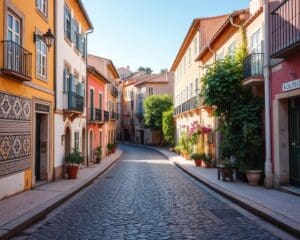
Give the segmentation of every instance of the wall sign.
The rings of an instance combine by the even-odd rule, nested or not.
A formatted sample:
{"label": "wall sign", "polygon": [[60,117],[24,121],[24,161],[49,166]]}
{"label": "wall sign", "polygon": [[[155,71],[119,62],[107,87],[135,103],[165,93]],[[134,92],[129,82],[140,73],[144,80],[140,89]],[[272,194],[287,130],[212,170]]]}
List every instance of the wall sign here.
{"label": "wall sign", "polygon": [[283,92],[292,90],[300,88],[300,79],[292,81],[291,81],[283,84],[282,86],[282,90]]}

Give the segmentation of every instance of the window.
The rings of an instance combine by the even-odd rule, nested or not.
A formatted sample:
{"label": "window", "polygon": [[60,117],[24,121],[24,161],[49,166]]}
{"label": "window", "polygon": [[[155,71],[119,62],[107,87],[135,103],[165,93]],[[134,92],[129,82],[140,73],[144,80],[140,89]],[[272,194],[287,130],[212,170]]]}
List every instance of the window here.
{"label": "window", "polygon": [[81,49],[81,53],[84,59],[86,56],[86,40],[84,34],[82,34],[81,39],[82,43],[81,41],[81,47],[82,45]]}
{"label": "window", "polygon": [[103,97],[102,93],[99,93],[99,108],[102,109],[103,108],[102,103],[103,105]]}
{"label": "window", "polygon": [[196,78],[195,81],[195,93],[196,95],[199,91],[198,82],[198,78]]}
{"label": "window", "polygon": [[37,40],[36,43],[36,71],[37,75],[41,77],[46,78],[47,60],[47,49],[46,45],[43,41],[39,40]]}
{"label": "window", "polygon": [[72,85],[72,90],[73,92],[78,94],[80,93],[79,80],[79,75],[75,73],[73,76],[74,80],[73,78],[74,81]]}
{"label": "window", "polygon": [[69,68],[65,66],[64,71],[64,78],[63,76],[64,81],[63,82],[63,86],[64,92],[68,92],[69,90],[69,83],[71,76],[70,70]]}
{"label": "window", "polygon": [[37,8],[46,18],[48,14],[47,15],[48,8],[47,10],[48,1],[46,0],[37,0],[36,3]]}
{"label": "window", "polygon": [[190,96],[191,98],[194,94],[193,89],[193,83],[190,83]]}
{"label": "window", "polygon": [[188,51],[188,63],[190,66],[191,62],[191,48],[189,48]]}
{"label": "window", "polygon": [[92,89],[90,89],[90,108],[94,108],[94,90]]}
{"label": "window", "polygon": [[147,90],[147,96],[149,96],[153,95],[153,87],[148,87]]}
{"label": "window", "polygon": [[198,53],[198,45],[197,41],[198,43],[198,39],[197,36],[194,40],[194,55],[197,55]]}
{"label": "window", "polygon": [[250,52],[253,53],[261,53],[262,49],[261,35],[261,31],[260,29],[252,35],[250,41]]}
{"label": "window", "polygon": [[66,38],[71,41],[71,23],[72,25],[71,13],[70,9],[66,6],[65,5],[64,18],[64,26],[65,38]]}
{"label": "window", "polygon": [[78,22],[74,20],[74,31],[73,35],[74,34],[73,38],[75,46],[75,47],[79,52],[80,50],[80,46],[82,39],[81,41],[81,36],[79,32],[79,27]]}
{"label": "window", "polygon": [[223,51],[217,54],[216,55],[216,59],[217,61],[225,59],[224,58],[224,49]]}
{"label": "window", "polygon": [[[7,40],[16,43],[16,44],[21,45],[21,22],[20,18],[16,17],[13,13],[9,12],[7,18]],[[19,47],[14,44],[10,43],[8,44],[7,55],[8,53],[7,59],[8,63],[7,61],[8,68],[16,71],[17,72],[21,71],[20,70],[20,63],[22,54]]]}
{"label": "window", "polygon": [[229,56],[233,56],[235,54],[236,46],[236,42],[234,42],[231,44],[230,45],[228,48],[228,54]]}
{"label": "window", "polygon": [[80,142],[79,137],[79,132],[75,132],[74,135],[74,148],[79,150],[79,146]]}

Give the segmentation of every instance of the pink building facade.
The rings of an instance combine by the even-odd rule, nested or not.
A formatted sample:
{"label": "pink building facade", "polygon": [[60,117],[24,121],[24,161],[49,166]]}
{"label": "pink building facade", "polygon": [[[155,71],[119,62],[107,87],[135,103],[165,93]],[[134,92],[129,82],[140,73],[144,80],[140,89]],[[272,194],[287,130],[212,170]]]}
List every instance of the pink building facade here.
{"label": "pink building facade", "polygon": [[105,88],[105,84],[109,83],[109,80],[104,77],[101,73],[97,71],[94,67],[88,66],[88,76],[87,107],[88,129],[88,155],[89,163],[95,163],[95,151],[98,146],[101,146],[103,155],[104,155],[106,148],[107,143],[106,142],[106,129],[105,124],[106,120],[104,117],[105,105],[106,93]]}
{"label": "pink building facade", "polygon": [[300,186],[300,56],[299,52],[300,48],[300,0],[286,0],[282,1],[274,0],[269,0],[269,32],[270,72],[270,84],[271,128],[271,153],[273,172],[273,181],[274,187],[279,188],[285,185]]}

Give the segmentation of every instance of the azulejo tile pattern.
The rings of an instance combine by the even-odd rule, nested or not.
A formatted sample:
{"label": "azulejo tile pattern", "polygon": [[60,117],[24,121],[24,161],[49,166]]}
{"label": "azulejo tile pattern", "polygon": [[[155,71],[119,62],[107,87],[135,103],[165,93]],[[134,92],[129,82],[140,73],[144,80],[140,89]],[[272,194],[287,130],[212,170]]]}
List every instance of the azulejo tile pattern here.
{"label": "azulejo tile pattern", "polygon": [[31,105],[31,101],[28,99],[0,92],[0,177],[8,175],[30,168],[31,162],[31,126]]}

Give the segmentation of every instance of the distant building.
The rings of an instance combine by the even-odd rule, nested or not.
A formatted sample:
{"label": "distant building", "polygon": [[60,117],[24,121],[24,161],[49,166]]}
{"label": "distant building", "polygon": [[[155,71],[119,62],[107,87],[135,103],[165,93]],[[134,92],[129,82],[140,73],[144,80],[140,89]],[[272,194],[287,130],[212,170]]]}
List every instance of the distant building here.
{"label": "distant building", "polygon": [[124,80],[122,84],[122,127],[121,138],[123,141],[127,141],[144,144],[160,144],[160,136],[159,132],[146,128],[143,121],[144,115],[143,103],[146,98],[152,95],[167,94],[173,97],[173,74],[169,72],[161,74],[155,74],[149,75],[143,72],[139,72],[132,74],[132,76]]}

